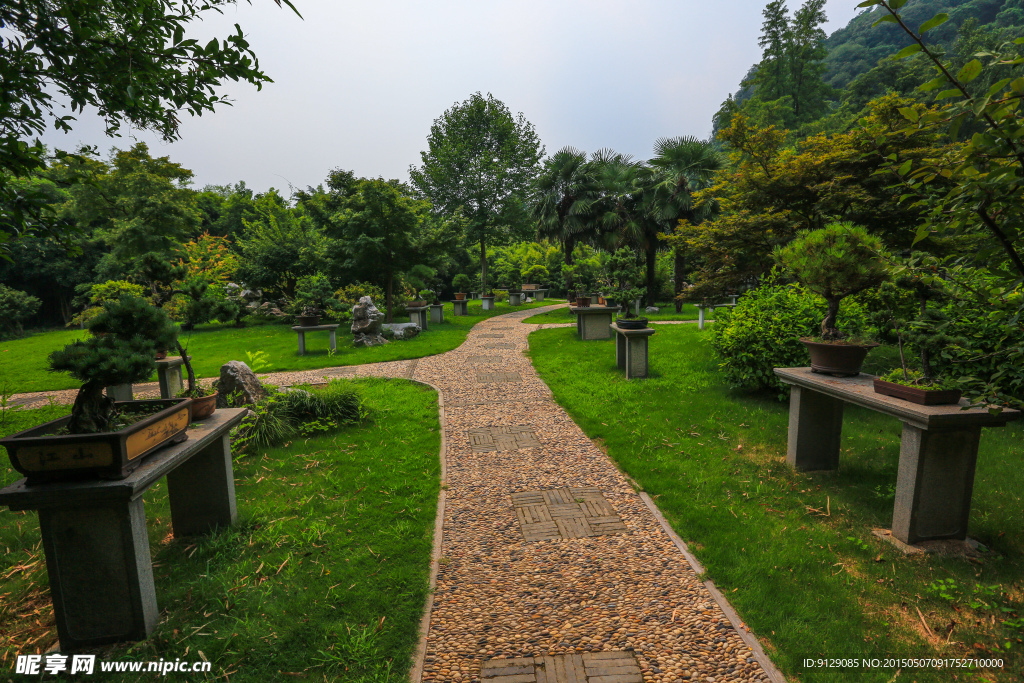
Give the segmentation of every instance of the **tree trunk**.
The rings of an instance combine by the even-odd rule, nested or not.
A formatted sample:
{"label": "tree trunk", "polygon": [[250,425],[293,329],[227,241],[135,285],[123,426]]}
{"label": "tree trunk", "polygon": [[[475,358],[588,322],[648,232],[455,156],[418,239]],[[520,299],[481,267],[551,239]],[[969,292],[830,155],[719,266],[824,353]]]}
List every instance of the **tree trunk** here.
{"label": "tree trunk", "polygon": [[481,285],[482,289],[481,294],[485,294],[488,293],[487,278],[487,269],[486,252],[485,239],[481,236],[480,245],[481,278]]}
{"label": "tree trunk", "polygon": [[646,284],[647,292],[646,297],[647,305],[653,306],[655,302],[655,280],[657,249],[657,244],[655,240],[651,239],[646,250]]}
{"label": "tree trunk", "polygon": [[393,314],[392,310],[393,306],[393,287],[394,277],[392,272],[388,274],[386,289],[386,299],[385,303],[386,309],[386,320],[389,324],[393,322]]}
{"label": "tree trunk", "polygon": [[87,434],[108,431],[114,410],[114,400],[104,395],[104,386],[94,381],[89,381],[82,386],[77,395],[72,409],[71,418],[67,425],[68,432],[74,434]]}
{"label": "tree trunk", "polygon": [[823,341],[832,341],[839,338],[839,334],[836,328],[836,321],[840,303],[840,298],[831,297],[827,299],[828,305],[828,311],[821,325],[821,333]]}
{"label": "tree trunk", "polygon": [[196,388],[196,379],[194,371],[192,367],[186,350],[182,345],[180,340],[176,340],[176,343],[179,353],[187,372],[188,392],[189,396],[193,396]]}
{"label": "tree trunk", "polygon": [[674,253],[674,303],[676,313],[681,313],[682,305],[682,296],[684,280],[683,275],[685,267],[685,256],[680,247],[675,247],[673,251]]}
{"label": "tree trunk", "polygon": [[[575,248],[576,239],[572,236],[566,236],[563,242],[564,258],[565,265],[572,266],[574,262],[573,252]],[[566,281],[566,291],[567,297],[569,292],[573,291],[574,283],[571,277],[567,283]]]}

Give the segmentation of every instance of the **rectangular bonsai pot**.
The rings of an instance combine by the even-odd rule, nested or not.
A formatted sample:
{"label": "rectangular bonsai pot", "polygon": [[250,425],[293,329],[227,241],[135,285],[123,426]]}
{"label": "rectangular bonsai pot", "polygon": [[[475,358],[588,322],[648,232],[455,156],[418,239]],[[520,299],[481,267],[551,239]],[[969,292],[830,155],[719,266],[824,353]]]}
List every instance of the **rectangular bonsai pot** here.
{"label": "rectangular bonsai pot", "polygon": [[0,444],[6,448],[13,467],[26,476],[30,485],[49,482],[88,479],[124,479],[150,454],[165,446],[187,440],[186,430],[191,422],[192,398],[171,399],[117,402],[118,406],[129,411],[155,405],[165,406],[162,410],[118,431],[92,434],[54,435],[71,419],[69,415],[20,432],[0,440]]}
{"label": "rectangular bonsai pot", "polygon": [[875,378],[873,382],[875,392],[909,401],[921,405],[935,405],[954,404],[959,402],[962,394],[960,389],[946,390],[927,389],[902,385]]}

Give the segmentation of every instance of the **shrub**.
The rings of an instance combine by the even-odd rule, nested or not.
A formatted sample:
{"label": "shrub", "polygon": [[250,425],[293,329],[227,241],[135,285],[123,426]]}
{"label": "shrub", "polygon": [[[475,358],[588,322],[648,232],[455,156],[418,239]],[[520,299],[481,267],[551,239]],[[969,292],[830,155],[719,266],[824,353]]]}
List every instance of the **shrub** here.
{"label": "shrub", "polygon": [[20,336],[23,332],[23,323],[35,315],[39,308],[41,303],[39,299],[24,292],[0,284],[0,338],[8,339]]}
{"label": "shrub", "polygon": [[[798,285],[781,285],[774,270],[760,286],[741,297],[734,308],[715,309],[710,341],[721,360],[720,366],[731,386],[752,391],[766,390],[777,391],[781,401],[788,395],[788,389],[773,372],[773,368],[807,366],[809,361],[806,347],[798,340],[802,337],[811,337],[819,333],[821,320],[827,309],[826,302]],[[848,301],[840,320],[847,329],[862,330],[864,319],[863,307]]]}
{"label": "shrub", "polygon": [[455,275],[452,281],[453,290],[459,293],[468,293],[471,286],[471,280],[469,276],[460,272],[459,274]]}
{"label": "shrub", "polygon": [[332,430],[344,425],[357,422],[365,416],[363,405],[357,392],[350,382],[343,380],[333,380],[325,386],[314,388],[294,388],[285,392],[273,392],[254,406],[247,417],[240,424],[235,445],[240,450],[273,446],[297,435],[305,436],[316,432]]}
{"label": "shrub", "polygon": [[145,286],[124,280],[111,280],[106,282],[89,285],[79,285],[75,290],[80,293],[75,302],[76,306],[85,306],[84,310],[70,320],[68,326],[86,324],[101,311],[105,303],[117,301],[122,295],[145,298],[148,292]]}

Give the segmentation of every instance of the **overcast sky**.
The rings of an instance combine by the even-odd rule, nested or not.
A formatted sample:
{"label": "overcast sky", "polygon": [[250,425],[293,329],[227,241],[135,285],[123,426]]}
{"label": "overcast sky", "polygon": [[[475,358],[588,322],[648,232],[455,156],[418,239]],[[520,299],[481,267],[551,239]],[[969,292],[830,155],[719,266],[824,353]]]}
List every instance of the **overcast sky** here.
{"label": "overcast sky", "polygon": [[[419,164],[432,121],[474,92],[490,93],[533,123],[549,155],[567,144],[590,152],[605,146],[646,160],[657,137],[683,135],[708,137],[713,113],[761,55],[757,43],[765,0],[368,0],[293,0],[304,19],[268,0],[254,0],[227,9],[224,16],[213,14],[195,30],[196,37],[226,36],[235,22],[241,25],[265,72],[275,81],[261,89],[229,81],[223,90],[235,104],[200,117],[183,116],[181,139],[168,145],[146,131],[132,133],[135,139],[149,143],[154,156],[167,156],[195,172],[194,187],[244,181],[254,190],[301,188],[322,182],[330,168],[340,167],[365,177],[407,178],[409,164]],[[108,139],[96,117],[82,116],[71,134],[49,132],[43,142],[68,150],[82,143],[108,148],[131,146],[132,138]],[[827,0],[828,33],[845,25],[857,12],[857,0]]]}

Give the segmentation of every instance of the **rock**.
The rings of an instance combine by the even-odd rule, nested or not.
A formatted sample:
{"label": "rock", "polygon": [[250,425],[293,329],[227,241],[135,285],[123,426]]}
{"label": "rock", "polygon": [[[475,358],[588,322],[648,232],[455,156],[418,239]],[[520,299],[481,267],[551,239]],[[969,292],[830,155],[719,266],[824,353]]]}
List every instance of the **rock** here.
{"label": "rock", "polygon": [[266,396],[267,392],[251,369],[242,361],[230,361],[221,367],[219,380],[216,382],[217,392],[216,406],[222,408],[229,407],[229,396],[234,407],[243,404],[253,404]]}
{"label": "rock", "polygon": [[528,304],[530,303],[534,303],[534,299],[531,297],[526,297],[525,302],[523,302]]}
{"label": "rock", "polygon": [[396,340],[406,340],[411,339],[419,334],[421,330],[419,326],[415,323],[410,322],[408,323],[393,323],[383,325],[386,336],[392,336]]}
{"label": "rock", "polygon": [[383,314],[373,303],[369,296],[363,296],[352,309],[352,319],[351,330],[354,336],[353,342],[356,347],[375,346],[387,343],[387,341],[381,334]]}
{"label": "rock", "polygon": [[651,306],[649,306],[645,308],[645,312],[650,313],[657,313],[661,310],[657,307]]}

